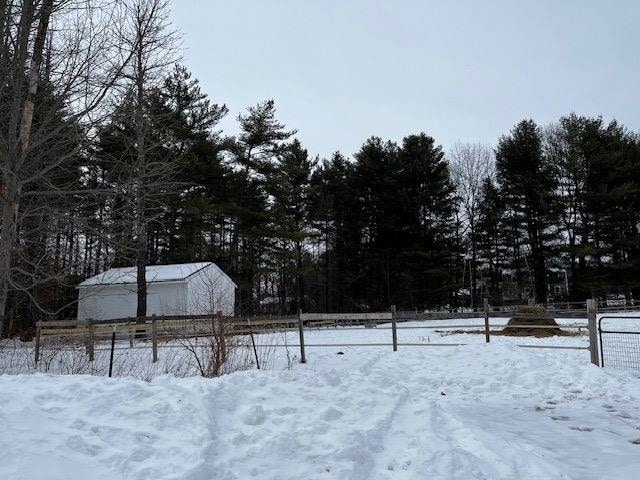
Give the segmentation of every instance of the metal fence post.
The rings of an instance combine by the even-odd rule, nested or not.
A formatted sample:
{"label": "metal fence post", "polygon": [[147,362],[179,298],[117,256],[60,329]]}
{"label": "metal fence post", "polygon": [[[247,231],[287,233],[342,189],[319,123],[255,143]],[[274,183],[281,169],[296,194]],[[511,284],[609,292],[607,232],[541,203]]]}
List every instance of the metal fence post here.
{"label": "metal fence post", "polygon": [[483,300],[484,313],[485,327],[485,337],[486,343],[490,343],[490,335],[489,314],[489,307],[488,298],[485,297]]}
{"label": "metal fence post", "polygon": [[108,376],[112,377],[114,354],[115,347],[116,333],[117,326],[113,324],[112,328],[111,345]]}
{"label": "metal fence post", "polygon": [[396,313],[396,306],[392,304],[390,309],[391,311],[392,331],[393,351],[397,351],[398,347],[397,334]]}
{"label": "metal fence post", "polygon": [[589,346],[591,361],[595,365],[600,366],[598,345],[597,322],[597,307],[595,299],[588,299],[587,302],[588,329],[589,333]]}
{"label": "metal fence post", "polygon": [[152,317],[152,362],[155,363],[158,361],[158,350],[157,327],[157,319],[155,313]]}
{"label": "metal fence post", "polygon": [[299,340],[300,344],[301,363],[306,363],[305,347],[304,342],[303,320],[302,319],[302,310],[300,309],[298,313]]}
{"label": "metal fence post", "polygon": [[260,366],[259,359],[256,346],[252,328],[251,326],[250,319],[251,318],[247,317],[247,322],[249,330],[251,340],[255,357],[257,369],[260,370]]}

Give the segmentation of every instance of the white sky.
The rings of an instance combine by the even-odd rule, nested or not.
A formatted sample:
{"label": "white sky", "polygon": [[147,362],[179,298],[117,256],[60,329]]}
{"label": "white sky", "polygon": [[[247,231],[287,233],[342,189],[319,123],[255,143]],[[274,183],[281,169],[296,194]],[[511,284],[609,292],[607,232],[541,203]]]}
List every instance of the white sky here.
{"label": "white sky", "polygon": [[571,112],[616,118],[632,130],[640,130],[640,0],[436,0],[172,0],[174,23],[183,34],[184,62],[214,102],[227,104],[232,112],[222,126],[228,134],[236,131],[234,119],[247,106],[272,97],[278,109],[278,118],[290,128],[298,128],[298,136],[310,153],[328,157],[335,149],[351,156],[370,135],[399,140],[405,135],[425,130],[447,149],[458,140],[493,144],[519,120],[528,116],[543,125]]}

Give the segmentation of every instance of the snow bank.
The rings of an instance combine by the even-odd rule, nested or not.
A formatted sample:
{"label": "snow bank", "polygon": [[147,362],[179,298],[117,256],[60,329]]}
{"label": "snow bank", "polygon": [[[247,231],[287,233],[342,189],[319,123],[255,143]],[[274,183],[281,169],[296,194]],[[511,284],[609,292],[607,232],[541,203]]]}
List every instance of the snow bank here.
{"label": "snow bank", "polygon": [[406,348],[396,352],[372,348],[310,349],[308,365],[296,365],[292,371],[247,371],[215,379],[159,377],[148,383],[135,380],[80,376],[17,375],[0,377],[0,479],[45,479],[280,479],[635,479],[640,465],[640,426],[640,379],[632,373],[605,371],[589,364],[587,352],[521,350],[505,340],[496,343],[452,348]]}

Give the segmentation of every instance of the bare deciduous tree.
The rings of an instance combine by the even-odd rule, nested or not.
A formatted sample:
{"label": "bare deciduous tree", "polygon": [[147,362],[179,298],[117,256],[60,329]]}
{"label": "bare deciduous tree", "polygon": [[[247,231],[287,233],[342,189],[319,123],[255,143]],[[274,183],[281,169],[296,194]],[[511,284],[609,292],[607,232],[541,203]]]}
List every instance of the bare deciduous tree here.
{"label": "bare deciduous tree", "polygon": [[477,263],[478,259],[477,236],[477,227],[482,188],[484,180],[495,175],[495,156],[493,150],[486,145],[469,143],[456,143],[449,155],[449,162],[452,174],[452,178],[456,186],[462,219],[465,225],[469,248],[469,252],[471,287],[470,292],[472,307],[477,297]]}
{"label": "bare deciduous tree", "polygon": [[159,195],[170,181],[175,165],[162,154],[162,139],[155,137],[153,132],[154,116],[162,114],[153,110],[151,103],[152,92],[159,87],[168,70],[177,60],[176,54],[178,38],[176,32],[170,29],[168,0],[134,0],[126,7],[127,19],[121,41],[132,52],[133,60],[124,73],[128,81],[124,102],[128,106],[133,125],[132,135],[129,139],[132,154],[122,161],[124,176],[120,179],[128,179],[125,195],[131,200],[133,219],[133,230],[138,292],[137,317],[145,317],[147,312],[147,285],[145,276],[148,251],[148,226],[152,219],[149,215],[150,202]]}
{"label": "bare deciduous tree", "polygon": [[[129,57],[116,40],[122,12],[120,0],[2,0],[0,4],[0,145],[0,316],[0,333],[3,329],[12,264],[15,257],[17,232],[21,223],[21,202],[37,183],[43,206],[50,202],[45,196],[61,194],[59,187],[52,182],[53,174],[81,152],[87,136],[101,116],[103,101],[120,78]],[[42,153],[55,148],[57,155],[44,157]],[[69,125],[74,125],[74,135],[70,135]]]}

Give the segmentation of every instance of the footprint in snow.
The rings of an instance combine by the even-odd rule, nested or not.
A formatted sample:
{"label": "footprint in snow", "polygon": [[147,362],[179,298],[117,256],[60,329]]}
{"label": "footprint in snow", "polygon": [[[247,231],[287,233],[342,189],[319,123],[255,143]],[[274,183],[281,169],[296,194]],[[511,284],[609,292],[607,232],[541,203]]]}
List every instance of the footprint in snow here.
{"label": "footprint in snow", "polygon": [[593,431],[593,428],[589,427],[583,427],[575,426],[571,426],[570,429],[573,430],[586,432],[590,432]]}
{"label": "footprint in snow", "polygon": [[262,406],[258,405],[251,408],[243,415],[242,419],[244,424],[254,426],[260,425],[264,423],[266,419],[266,414]]}
{"label": "footprint in snow", "polygon": [[292,414],[296,413],[296,409],[295,409],[291,407],[284,407],[282,408],[277,409],[273,412],[277,415],[282,416],[288,416]]}
{"label": "footprint in snow", "polygon": [[536,405],[535,408],[536,411],[542,411],[551,410],[555,409],[555,406],[540,405]]}
{"label": "footprint in snow", "polygon": [[67,442],[67,446],[71,448],[71,449],[92,457],[98,455],[102,451],[102,447],[96,444],[92,444],[87,442],[84,438],[78,435],[73,435],[68,438]]}
{"label": "footprint in snow", "polygon": [[557,420],[564,421],[571,419],[569,418],[571,417],[560,415],[558,416],[552,416],[551,419],[554,420],[559,421]]}
{"label": "footprint in snow", "polygon": [[616,416],[617,416],[624,419],[633,419],[634,417],[627,413],[623,411],[619,411],[621,412],[618,412]]}
{"label": "footprint in snow", "polygon": [[324,413],[322,417],[325,421],[334,421],[340,419],[343,415],[343,413],[339,410],[333,407],[329,407]]}
{"label": "footprint in snow", "polygon": [[629,441],[631,443],[636,445],[640,445],[640,437]]}
{"label": "footprint in snow", "polygon": [[398,465],[395,461],[388,463],[386,469],[389,471],[394,471],[397,469],[404,470],[402,471],[407,471],[410,467],[413,461],[409,460],[405,460],[402,464]]}

